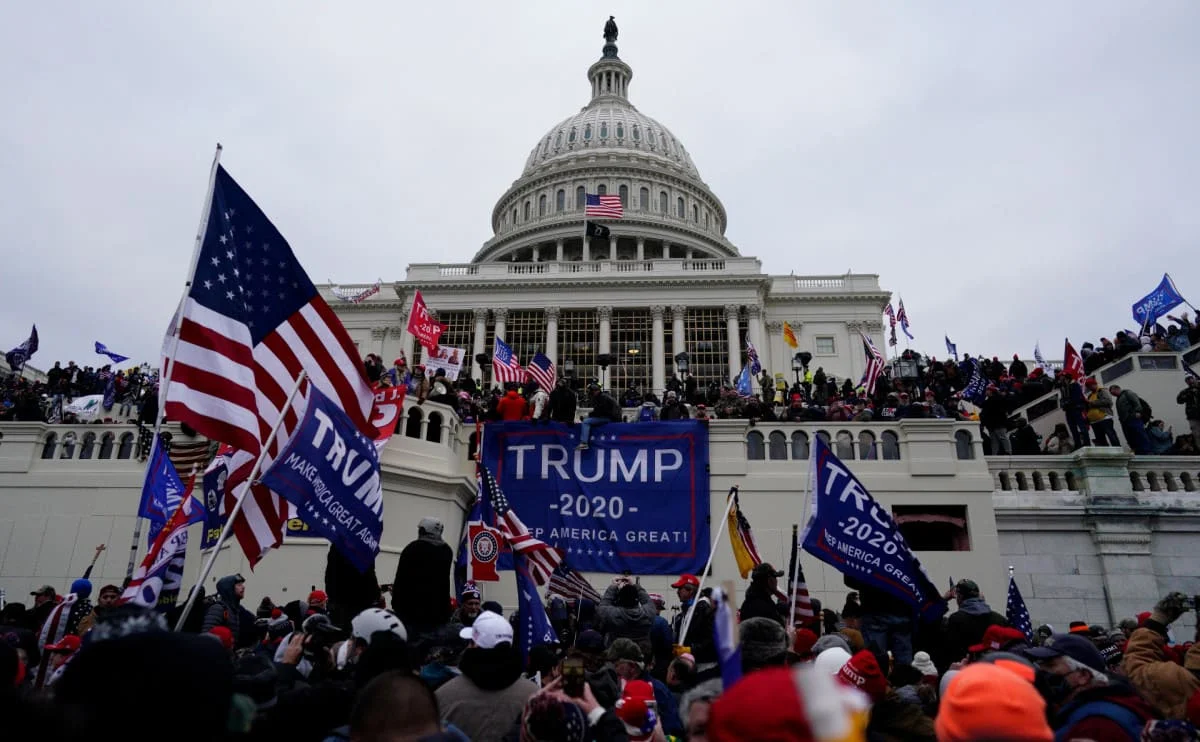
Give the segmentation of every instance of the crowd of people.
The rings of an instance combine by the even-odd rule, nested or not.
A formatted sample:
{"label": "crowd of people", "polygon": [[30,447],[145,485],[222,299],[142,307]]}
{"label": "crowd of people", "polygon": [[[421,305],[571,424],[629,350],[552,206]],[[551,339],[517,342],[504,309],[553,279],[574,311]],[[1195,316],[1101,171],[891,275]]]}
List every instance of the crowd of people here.
{"label": "crowd of people", "polygon": [[[111,363],[99,367],[79,366],[71,360],[65,366],[59,361],[48,371],[44,382],[13,373],[0,375],[0,421],[22,421],[75,423],[81,420],[68,406],[76,398],[101,394],[100,411],[89,419],[97,423],[141,420],[143,408],[147,411],[148,421],[152,423],[157,405],[157,375],[142,366],[116,370]],[[151,405],[144,404],[149,398]]]}
{"label": "crowd of people", "polygon": [[766,562],[754,568],[738,612],[737,654],[725,653],[712,593],[693,574],[680,575],[671,598],[648,592],[631,576],[617,576],[596,600],[545,595],[550,636],[522,635],[522,621],[468,582],[454,598],[449,590],[454,554],[437,519],[424,518],[415,539],[401,552],[393,582],[379,585],[373,569],[360,574],[331,548],[323,587],[285,604],[247,594],[252,585],[239,574],[222,577],[175,633],[169,629],[180,616],[120,604],[121,586],[104,585],[93,604],[90,580],[76,579],[65,596],[48,584],[30,594],[32,604],[8,603],[0,614],[0,716],[10,738],[67,740],[150,735],[183,740],[405,740],[545,741],[939,740],[1197,740],[1200,717],[1200,644],[1178,641],[1171,628],[1194,603],[1181,593],[1170,593],[1144,613],[1110,629],[1073,621],[1065,631],[1041,624],[1029,636],[991,608],[974,581],[962,579],[944,596],[954,608],[940,621],[917,622],[908,605],[851,578],[840,612],[817,602],[790,627],[788,601],[777,593],[782,573]]}

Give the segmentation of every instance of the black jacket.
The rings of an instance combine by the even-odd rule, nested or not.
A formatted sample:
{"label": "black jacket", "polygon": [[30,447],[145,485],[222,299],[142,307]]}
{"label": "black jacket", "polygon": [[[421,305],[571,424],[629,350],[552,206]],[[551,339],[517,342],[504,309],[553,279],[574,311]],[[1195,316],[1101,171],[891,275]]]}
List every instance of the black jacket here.
{"label": "black jacket", "polygon": [[669,403],[663,407],[660,413],[660,420],[673,420],[690,419],[691,415],[686,405],[680,402]]}
{"label": "black jacket", "polygon": [[449,597],[450,574],[454,556],[453,551],[447,543],[439,538],[421,537],[407,545],[402,552],[398,562],[393,585],[392,602],[393,610],[405,625],[412,640],[413,635],[427,632],[447,622],[451,613]]}
{"label": "black jacket", "polygon": [[572,425],[575,421],[577,398],[575,392],[567,386],[557,386],[550,392],[549,400],[550,420]]}
{"label": "black jacket", "polygon": [[622,422],[621,410],[614,399],[605,392],[600,392],[593,397],[592,402],[592,409],[589,416],[596,418],[608,419],[614,422]]}
{"label": "black jacket", "polygon": [[942,645],[944,649],[938,663],[938,669],[943,672],[953,663],[961,660],[968,654],[968,648],[981,642],[988,627],[995,625],[1006,626],[1008,622],[1005,616],[994,611],[980,598],[971,598],[960,604],[959,610],[950,615],[946,624],[946,633]]}
{"label": "black jacket", "polygon": [[980,406],[980,421],[986,429],[1005,429],[1007,425],[1007,401],[1004,395],[997,393],[984,399]]}
{"label": "black jacket", "polygon": [[750,618],[757,617],[769,618],[783,624],[783,620],[778,610],[774,597],[765,586],[758,583],[752,583],[747,590],[739,611],[739,620],[744,621]]}
{"label": "black jacket", "polygon": [[713,632],[714,618],[713,606],[711,600],[706,598],[697,598],[697,606],[686,637],[681,637],[680,632],[687,613],[686,609],[681,610],[675,617],[672,627],[678,644],[690,647],[692,653],[698,664],[717,662],[717,657]]}

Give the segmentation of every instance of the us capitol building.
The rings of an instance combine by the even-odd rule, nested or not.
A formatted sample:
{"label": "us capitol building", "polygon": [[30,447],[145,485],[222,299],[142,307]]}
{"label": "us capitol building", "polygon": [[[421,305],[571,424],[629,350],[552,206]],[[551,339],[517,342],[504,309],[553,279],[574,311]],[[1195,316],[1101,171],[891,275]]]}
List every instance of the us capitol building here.
{"label": "us capitol building", "polygon": [[[578,379],[604,378],[606,388],[663,391],[683,352],[700,384],[733,378],[741,369],[747,340],[756,346],[764,368],[792,379],[792,349],[783,342],[783,322],[791,325],[803,350],[832,377],[859,380],[865,367],[860,331],[885,350],[880,311],[890,298],[875,275],[770,275],[726,238],[727,211],[674,133],[630,103],[632,67],[619,57],[614,32],[587,71],[589,96],[584,107],[537,138],[520,174],[491,211],[493,235],[466,264],[410,264],[405,277],[358,303],[341,300],[370,284],[320,287],[362,352],[422,363],[423,352],[406,332],[407,313],[417,290],[446,328],[440,343],[474,356],[489,353],[499,335],[524,364],[541,351]],[[938,586],[965,576],[977,580],[994,609],[1003,611],[1010,564],[1035,623],[1081,620],[1109,625],[1147,609],[1169,589],[1199,594],[1200,472],[1194,457],[1136,457],[1116,448],[1090,448],[1065,456],[985,456],[976,423],[917,419],[874,423],[752,423],[741,419],[709,422],[711,532],[715,535],[730,487],[737,484],[764,559],[785,567],[793,524],[800,524],[812,437],[822,436],[893,516]],[[47,582],[64,591],[84,571],[98,543],[108,544],[91,578],[98,585],[123,579],[145,466],[131,456],[136,433],[128,424],[64,425],[0,422],[0,587],[15,601]],[[385,526],[376,570],[381,582],[390,582],[399,554],[424,516],[440,517],[454,545],[476,486],[466,426],[448,407],[406,400],[403,424],[381,454]],[[268,594],[278,603],[304,596],[323,576],[327,542],[308,536],[297,520],[278,553],[269,553],[252,575],[236,546],[224,550],[212,576],[243,572],[251,601]],[[1139,354],[1138,363],[1101,372],[1134,388],[1167,391],[1183,383],[1171,354]],[[598,221],[611,228],[607,240],[585,237],[584,194],[618,195],[624,218]],[[840,574],[807,556],[802,560],[811,592],[839,611],[847,593]],[[713,579],[739,579],[726,539],[716,547]],[[515,584],[507,572],[500,583],[483,584],[485,595],[515,609]],[[192,583],[202,561],[193,535],[184,585]],[[643,576],[646,588],[671,596],[670,576]],[[1185,637],[1194,618],[1188,616],[1175,631]],[[472,362],[469,373],[486,382],[480,365]],[[611,576],[590,575],[601,589]],[[1037,426],[1053,422],[1053,412],[1040,416]],[[601,356],[611,356],[606,374],[600,371]],[[1156,411],[1169,406],[1149,393]]]}

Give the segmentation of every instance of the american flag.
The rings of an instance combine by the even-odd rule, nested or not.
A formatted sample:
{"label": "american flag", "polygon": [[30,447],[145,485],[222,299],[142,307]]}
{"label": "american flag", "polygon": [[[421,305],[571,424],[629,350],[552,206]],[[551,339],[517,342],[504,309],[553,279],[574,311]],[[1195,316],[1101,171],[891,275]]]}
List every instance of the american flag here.
{"label": "american flag", "polygon": [[860,331],[864,346],[867,363],[864,375],[864,385],[866,393],[869,397],[874,394],[877,379],[883,372],[885,365],[885,360],[883,355],[874,345],[868,336]]}
{"label": "american flag", "polygon": [[753,343],[747,341],[747,347],[746,352],[750,373],[756,375],[756,376],[762,372],[762,366],[756,349]]}
{"label": "american flag", "polygon": [[896,320],[900,325],[901,329],[910,340],[914,338],[909,331],[909,320],[902,299],[900,299],[896,313]]}
{"label": "american flag", "polygon": [[1023,632],[1029,641],[1033,641],[1034,633],[1031,619],[1014,577],[1010,575],[1006,609],[1006,616],[1011,626]]}
{"label": "american flag", "polygon": [[[186,423],[208,438],[231,444],[235,449],[226,486],[226,510],[236,502],[271,430],[280,422],[280,432],[263,459],[266,470],[299,423],[304,404],[303,388],[286,409],[287,397],[301,371],[331,399],[337,400],[364,436],[376,437],[370,421],[374,398],[352,340],[302,268],[284,237],[224,168],[217,167],[207,224],[196,267],[179,312],[179,341],[169,379],[164,381],[166,416]],[[266,551],[280,543],[288,511],[286,502],[260,484],[249,491],[232,529],[252,567]]]}
{"label": "american flag", "polygon": [[553,390],[556,379],[556,371],[555,364],[545,355],[541,353],[536,353],[531,360],[527,368],[528,376],[538,383],[539,387],[548,391]]}
{"label": "american flag", "polygon": [[596,217],[621,218],[623,214],[623,207],[619,195],[604,195],[586,194],[585,209],[585,217]]}
{"label": "american flag", "polygon": [[896,324],[896,315],[893,307],[891,303],[890,303],[885,307],[884,312],[885,316],[887,316],[889,320],[890,326],[894,328]]}
{"label": "american flag", "polygon": [[520,364],[518,358],[507,344],[497,336],[494,341],[493,362],[493,382],[504,384],[511,382],[523,383],[526,376],[526,371]]}
{"label": "american flag", "polygon": [[487,498],[495,513],[498,527],[504,535],[513,551],[526,557],[532,574],[539,586],[546,584],[556,569],[563,564],[563,557],[559,550],[534,537],[512,509],[491,472],[481,464],[477,471],[478,490],[481,497]]}
{"label": "american flag", "polygon": [[586,598],[598,604],[603,599],[601,595],[580,572],[570,567],[564,562],[551,574],[548,588],[548,592],[569,599]]}
{"label": "american flag", "polygon": [[[813,622],[816,617],[804,574],[799,559],[799,547],[798,526],[794,524],[792,532],[793,536],[787,578],[791,587],[790,593],[791,617],[789,624],[793,626],[804,626]],[[795,574],[795,583],[790,582]]]}

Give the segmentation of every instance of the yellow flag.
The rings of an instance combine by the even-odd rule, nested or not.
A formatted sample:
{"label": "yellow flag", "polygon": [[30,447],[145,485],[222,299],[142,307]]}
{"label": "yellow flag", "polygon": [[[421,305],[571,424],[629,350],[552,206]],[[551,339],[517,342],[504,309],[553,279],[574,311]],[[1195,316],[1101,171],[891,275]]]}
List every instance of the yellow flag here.
{"label": "yellow flag", "polygon": [[798,342],[794,332],[789,323],[785,321],[783,324],[783,336],[785,341],[792,349],[796,349],[798,346]]}
{"label": "yellow flag", "polygon": [[739,506],[735,499],[737,494],[733,494],[735,502],[728,515],[728,529],[732,549],[739,572],[743,579],[747,578],[758,562],[751,553],[751,548],[746,544],[745,535],[749,530],[749,525],[741,515]]}

